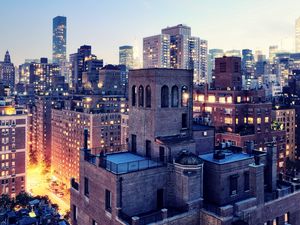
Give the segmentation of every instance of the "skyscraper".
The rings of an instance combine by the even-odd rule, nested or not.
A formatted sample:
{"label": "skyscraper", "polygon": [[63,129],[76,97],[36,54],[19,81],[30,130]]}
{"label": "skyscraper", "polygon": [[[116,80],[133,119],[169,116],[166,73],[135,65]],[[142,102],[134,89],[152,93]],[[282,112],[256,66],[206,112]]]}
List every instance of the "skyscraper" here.
{"label": "skyscraper", "polygon": [[295,52],[300,52],[300,17],[298,17],[295,24]]}
{"label": "skyscraper", "polygon": [[53,19],[53,50],[52,48],[53,56],[53,63],[56,63],[60,64],[66,60],[66,22],[67,18],[63,16],[58,16]]}
{"label": "skyscraper", "polygon": [[194,82],[199,83],[207,81],[207,41],[203,40],[198,37],[191,37],[191,28],[185,25],[180,24],[175,26],[162,29],[161,34],[149,37],[144,38],[143,49],[144,49],[143,58],[144,64],[144,68],[151,68],[155,67],[160,68],[191,69],[194,70]]}
{"label": "skyscraper", "polygon": [[119,49],[119,64],[124,65],[129,69],[132,69],[134,64],[133,59],[133,46],[129,46],[125,45],[127,46],[120,46]]}
{"label": "skyscraper", "polygon": [[245,84],[247,89],[249,89],[254,78],[254,59],[253,55],[252,50],[248,49],[243,49],[242,52],[242,73],[245,78]]}
{"label": "skyscraper", "polygon": [[272,63],[274,63],[274,59],[276,55],[276,54],[278,51],[278,46],[276,45],[271,45],[273,46],[269,46],[269,61]]}
{"label": "skyscraper", "polygon": [[15,70],[14,65],[11,61],[10,55],[8,51],[7,50],[3,62],[0,62],[0,79],[1,81],[4,85],[9,87],[11,91],[14,89],[15,81]]}

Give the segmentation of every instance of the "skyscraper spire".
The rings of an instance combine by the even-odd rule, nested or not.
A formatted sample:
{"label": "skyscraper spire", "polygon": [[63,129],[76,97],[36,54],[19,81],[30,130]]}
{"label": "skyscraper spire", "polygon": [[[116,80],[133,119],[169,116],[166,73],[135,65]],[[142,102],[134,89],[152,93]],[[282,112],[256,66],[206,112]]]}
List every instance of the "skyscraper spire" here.
{"label": "skyscraper spire", "polygon": [[8,50],[7,49],[4,59],[4,63],[11,63],[10,55]]}

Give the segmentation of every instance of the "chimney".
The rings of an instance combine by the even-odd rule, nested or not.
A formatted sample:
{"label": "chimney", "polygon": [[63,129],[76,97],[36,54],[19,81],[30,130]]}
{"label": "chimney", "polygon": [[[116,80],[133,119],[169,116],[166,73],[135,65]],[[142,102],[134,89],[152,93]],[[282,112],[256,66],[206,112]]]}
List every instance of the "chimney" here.
{"label": "chimney", "polygon": [[267,181],[268,189],[272,192],[276,190],[277,174],[277,147],[275,143],[268,143],[267,146],[267,163],[266,161],[267,167],[267,178],[266,176]]}

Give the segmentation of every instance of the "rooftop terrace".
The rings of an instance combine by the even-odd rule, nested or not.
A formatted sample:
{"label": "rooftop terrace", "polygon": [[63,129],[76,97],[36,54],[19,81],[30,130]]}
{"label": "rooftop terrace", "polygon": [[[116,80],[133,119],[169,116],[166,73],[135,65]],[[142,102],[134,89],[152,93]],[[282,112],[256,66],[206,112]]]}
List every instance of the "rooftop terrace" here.
{"label": "rooftop terrace", "polygon": [[250,155],[242,152],[239,152],[235,153],[229,150],[223,150],[222,153],[226,156],[223,158],[217,159],[214,157],[214,153],[204,154],[205,155],[200,155],[200,158],[205,161],[211,162],[213,163],[222,165],[223,164],[232,163],[238,161],[245,160],[253,158],[254,157]]}
{"label": "rooftop terrace", "polygon": [[86,155],[86,161],[88,161],[93,164],[97,165],[115,174],[123,174],[136,171],[152,168],[160,167],[164,165],[165,165],[165,160],[161,160],[160,158],[148,158],[129,152],[120,152],[118,153],[113,153],[102,155],[93,155],[89,153],[85,153]]}

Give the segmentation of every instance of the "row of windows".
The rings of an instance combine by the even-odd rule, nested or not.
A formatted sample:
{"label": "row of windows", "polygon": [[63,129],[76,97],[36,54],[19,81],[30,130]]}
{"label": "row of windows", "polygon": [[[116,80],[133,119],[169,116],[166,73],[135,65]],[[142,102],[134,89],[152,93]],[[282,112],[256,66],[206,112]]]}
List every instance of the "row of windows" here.
{"label": "row of windows", "polygon": [[[132,106],[136,106],[137,105],[140,107],[142,107],[151,108],[151,88],[148,84],[146,87],[146,93],[144,97],[144,88],[141,84],[138,89],[135,85],[132,88]],[[169,107],[169,103],[170,93],[169,88],[166,84],[161,87],[161,108],[165,108]],[[179,90],[178,88],[175,84],[171,89],[171,107],[178,107],[179,105]],[[185,107],[189,105],[188,104],[189,95],[187,86],[183,86],[181,89],[181,106]],[[137,100],[137,95],[138,97],[138,103]]]}

